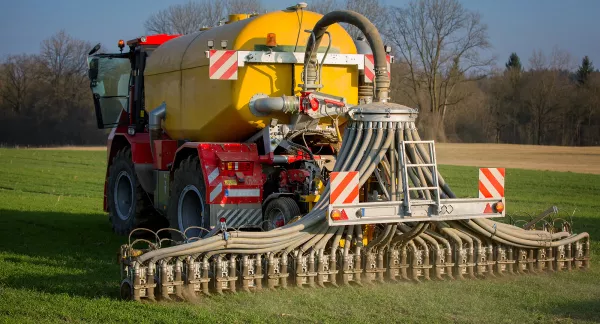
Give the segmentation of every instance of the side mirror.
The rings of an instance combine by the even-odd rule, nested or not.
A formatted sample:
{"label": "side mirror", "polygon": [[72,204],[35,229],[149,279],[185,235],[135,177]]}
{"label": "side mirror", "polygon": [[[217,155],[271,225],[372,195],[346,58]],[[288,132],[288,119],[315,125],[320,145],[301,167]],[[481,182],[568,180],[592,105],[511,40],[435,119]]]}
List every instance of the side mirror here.
{"label": "side mirror", "polygon": [[92,48],[88,54],[88,55],[92,55],[98,51],[100,49],[101,45],[99,42],[98,44],[97,44]]}
{"label": "side mirror", "polygon": [[99,66],[99,59],[97,58],[91,58],[89,62],[89,67],[88,74],[89,78],[92,83],[95,83],[98,77]]}

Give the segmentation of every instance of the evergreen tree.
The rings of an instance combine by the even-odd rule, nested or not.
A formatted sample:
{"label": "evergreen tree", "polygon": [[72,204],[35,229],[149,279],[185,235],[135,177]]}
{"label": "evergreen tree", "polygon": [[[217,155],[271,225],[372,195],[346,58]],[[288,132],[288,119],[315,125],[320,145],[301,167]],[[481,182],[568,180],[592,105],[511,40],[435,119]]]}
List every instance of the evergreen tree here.
{"label": "evergreen tree", "polygon": [[509,57],[508,62],[504,65],[506,66],[505,75],[508,77],[513,88],[513,90],[516,90],[517,86],[521,79],[521,75],[523,71],[523,68],[519,57],[514,51]]}
{"label": "evergreen tree", "polygon": [[508,61],[505,66],[506,66],[507,70],[511,70],[522,71],[522,65],[519,57],[516,53],[512,52],[510,56]]}
{"label": "evergreen tree", "polygon": [[578,69],[576,74],[577,80],[581,85],[585,84],[588,79],[590,74],[595,71],[593,65],[588,56],[584,56],[584,57],[581,64]]}

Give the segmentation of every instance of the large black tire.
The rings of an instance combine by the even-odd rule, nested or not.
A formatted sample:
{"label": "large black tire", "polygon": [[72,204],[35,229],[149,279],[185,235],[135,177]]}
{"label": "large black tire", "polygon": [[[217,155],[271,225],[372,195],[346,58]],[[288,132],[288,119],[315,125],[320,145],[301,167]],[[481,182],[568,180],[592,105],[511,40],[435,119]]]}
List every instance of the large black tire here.
{"label": "large black tire", "polygon": [[[210,231],[210,211],[205,199],[206,195],[206,189],[198,157],[196,156],[190,156],[181,162],[179,168],[175,171],[169,200],[167,216],[171,228],[177,229],[183,233],[189,226],[198,226]],[[191,229],[184,233],[187,237],[202,236],[207,232],[196,229]],[[180,241],[184,238],[176,232],[171,232],[171,238],[177,241]]]}
{"label": "large black tire", "polygon": [[134,165],[131,158],[131,151],[129,147],[126,147],[117,152],[109,169],[107,198],[109,217],[114,232],[121,235],[127,235],[134,229],[141,224],[147,222],[149,218],[155,215],[155,212],[151,202],[138,180],[134,169]]}
{"label": "large black tire", "polygon": [[301,215],[300,209],[297,203],[292,199],[288,197],[280,197],[270,201],[265,209],[263,227],[264,230],[271,230],[275,228],[280,227],[288,223],[292,219],[297,216]]}

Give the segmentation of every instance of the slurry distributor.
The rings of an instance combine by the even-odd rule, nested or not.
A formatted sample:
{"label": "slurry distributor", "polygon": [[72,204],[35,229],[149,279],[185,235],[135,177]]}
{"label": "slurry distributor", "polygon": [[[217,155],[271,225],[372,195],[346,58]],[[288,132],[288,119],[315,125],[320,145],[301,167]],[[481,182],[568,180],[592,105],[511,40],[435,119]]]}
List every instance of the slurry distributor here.
{"label": "slurry distributor", "polygon": [[[478,198],[457,198],[438,170],[434,142],[422,140],[416,128],[417,110],[391,102],[389,87],[393,57],[372,22],[354,11],[334,11],[323,16],[307,10],[304,2],[283,10],[260,14],[229,15],[228,22],[187,35],[148,35],[119,44],[119,54],[98,53],[99,44],[88,54],[89,74],[99,128],[112,128],[108,141],[104,207],[115,232],[131,238],[120,250],[121,297],[135,300],[192,299],[201,294],[259,290],[265,288],[332,286],[404,280],[445,280],[589,268],[590,243],[588,233],[572,234],[570,225],[532,229],[534,224],[527,224],[528,230],[493,220],[505,216],[504,168],[480,168]],[[340,24],[354,25],[363,35],[354,40]]]}

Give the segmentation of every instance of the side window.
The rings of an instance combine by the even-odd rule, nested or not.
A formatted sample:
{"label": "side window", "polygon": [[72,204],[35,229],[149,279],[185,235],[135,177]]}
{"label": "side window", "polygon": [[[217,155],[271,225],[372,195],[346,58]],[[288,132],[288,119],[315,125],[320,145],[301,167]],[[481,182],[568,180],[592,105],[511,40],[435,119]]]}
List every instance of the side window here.
{"label": "side window", "polygon": [[118,125],[119,120],[122,110],[129,112],[129,88],[131,69],[129,58],[117,57],[107,57],[99,56],[89,58],[90,72],[90,85],[93,94],[99,128],[110,128]]}

